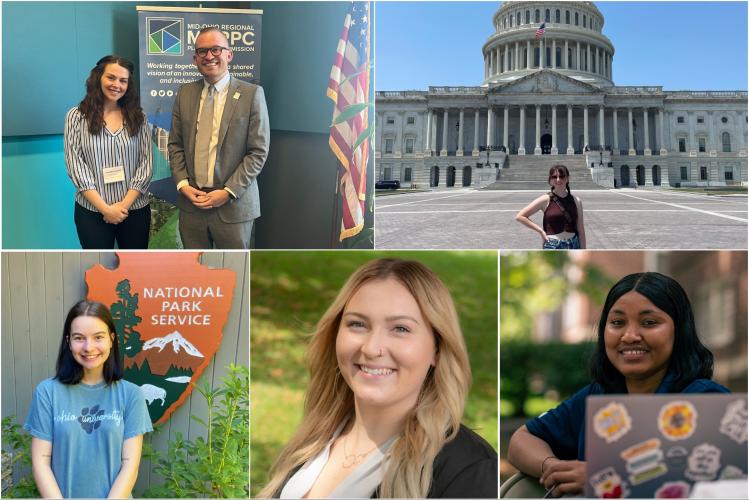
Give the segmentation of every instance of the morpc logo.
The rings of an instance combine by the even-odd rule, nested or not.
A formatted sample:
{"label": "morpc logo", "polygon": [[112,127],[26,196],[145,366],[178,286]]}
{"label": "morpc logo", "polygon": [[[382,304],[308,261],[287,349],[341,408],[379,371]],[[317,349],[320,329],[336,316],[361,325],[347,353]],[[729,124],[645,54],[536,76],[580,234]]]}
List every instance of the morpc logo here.
{"label": "morpc logo", "polygon": [[147,25],[147,53],[150,55],[169,55],[180,56],[184,54],[183,34],[184,32],[184,20],[179,18],[147,17],[146,21]]}
{"label": "morpc logo", "polygon": [[[101,302],[110,308],[117,331],[120,351],[123,361],[125,379],[140,386],[146,401],[152,423],[164,423],[173,411],[186,400],[198,379],[212,360],[220,345],[224,328],[229,318],[236,276],[232,269],[213,269],[199,262],[200,252],[156,253],[118,252],[119,266],[109,270],[98,263],[85,272],[89,299]],[[96,413],[92,408],[84,417]]]}

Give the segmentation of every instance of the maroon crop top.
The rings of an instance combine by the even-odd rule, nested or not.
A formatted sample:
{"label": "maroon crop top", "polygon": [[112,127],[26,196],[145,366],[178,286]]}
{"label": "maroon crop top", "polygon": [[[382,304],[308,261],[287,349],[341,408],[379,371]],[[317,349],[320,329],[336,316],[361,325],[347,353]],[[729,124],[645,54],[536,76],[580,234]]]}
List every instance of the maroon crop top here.
{"label": "maroon crop top", "polygon": [[557,199],[564,209],[569,215],[571,220],[571,224],[567,222],[563,212],[551,196],[548,206],[544,212],[543,221],[543,228],[547,235],[552,235],[567,232],[577,234],[577,208],[573,195],[569,194],[563,198],[556,196]]}

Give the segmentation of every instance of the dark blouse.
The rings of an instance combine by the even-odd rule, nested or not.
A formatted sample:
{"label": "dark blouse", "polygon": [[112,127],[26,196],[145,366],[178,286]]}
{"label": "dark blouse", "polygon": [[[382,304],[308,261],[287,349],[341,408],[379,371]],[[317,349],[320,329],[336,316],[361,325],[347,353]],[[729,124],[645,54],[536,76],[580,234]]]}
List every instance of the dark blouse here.
{"label": "dark blouse", "polygon": [[[590,395],[606,394],[596,382],[585,387],[553,409],[527,422],[526,426],[530,433],[545,441],[552,449],[556,457],[563,460],[585,460],[585,442],[586,398]],[[684,388],[680,393],[726,393],[730,391],[722,385],[707,379],[697,379]],[[669,373],[664,377],[655,394],[672,393],[671,387],[674,381],[673,375]]]}
{"label": "dark blouse", "polygon": [[[555,195],[551,194],[548,206],[544,212],[543,221],[543,228],[547,235],[553,235],[565,232],[573,233],[577,234],[577,220],[578,216],[577,207],[573,196],[569,194],[563,198]],[[559,203],[570,216],[571,223],[567,221],[562,210],[554,200],[555,196]]]}

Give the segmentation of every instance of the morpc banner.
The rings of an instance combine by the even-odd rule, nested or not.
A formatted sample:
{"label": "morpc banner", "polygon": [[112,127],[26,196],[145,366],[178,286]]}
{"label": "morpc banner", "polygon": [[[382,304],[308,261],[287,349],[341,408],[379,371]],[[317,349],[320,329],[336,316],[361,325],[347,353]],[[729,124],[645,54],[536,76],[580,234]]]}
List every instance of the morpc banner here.
{"label": "morpc banner", "polygon": [[176,209],[168,205],[176,202],[176,189],[171,177],[168,161],[167,145],[171,122],[172,107],[180,85],[203,78],[193,62],[195,40],[201,28],[212,26],[219,28],[226,36],[235,56],[229,66],[231,76],[260,85],[260,59],[262,10],[248,9],[225,9],[137,6],[139,33],[139,68],[141,105],[152,127],[154,168],[153,178],[150,190],[154,196],[169,203],[155,200],[152,209],[156,233],[172,218],[176,218]]}

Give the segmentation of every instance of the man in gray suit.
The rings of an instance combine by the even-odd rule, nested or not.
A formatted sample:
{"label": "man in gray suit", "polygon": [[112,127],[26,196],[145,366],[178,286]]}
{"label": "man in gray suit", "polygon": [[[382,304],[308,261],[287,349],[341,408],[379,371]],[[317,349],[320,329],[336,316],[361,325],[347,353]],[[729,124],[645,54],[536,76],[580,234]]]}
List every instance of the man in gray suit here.
{"label": "man in gray suit", "polygon": [[257,178],[267,158],[270,138],[269,119],[262,87],[231,77],[227,66],[234,56],[222,31],[209,27],[201,30],[195,42],[194,62],[204,79],[182,85],[174,103],[168,147],[171,170],[178,191],[179,229],[184,247],[197,249],[224,248],[248,248],[254,219],[260,216],[259,196]]}

